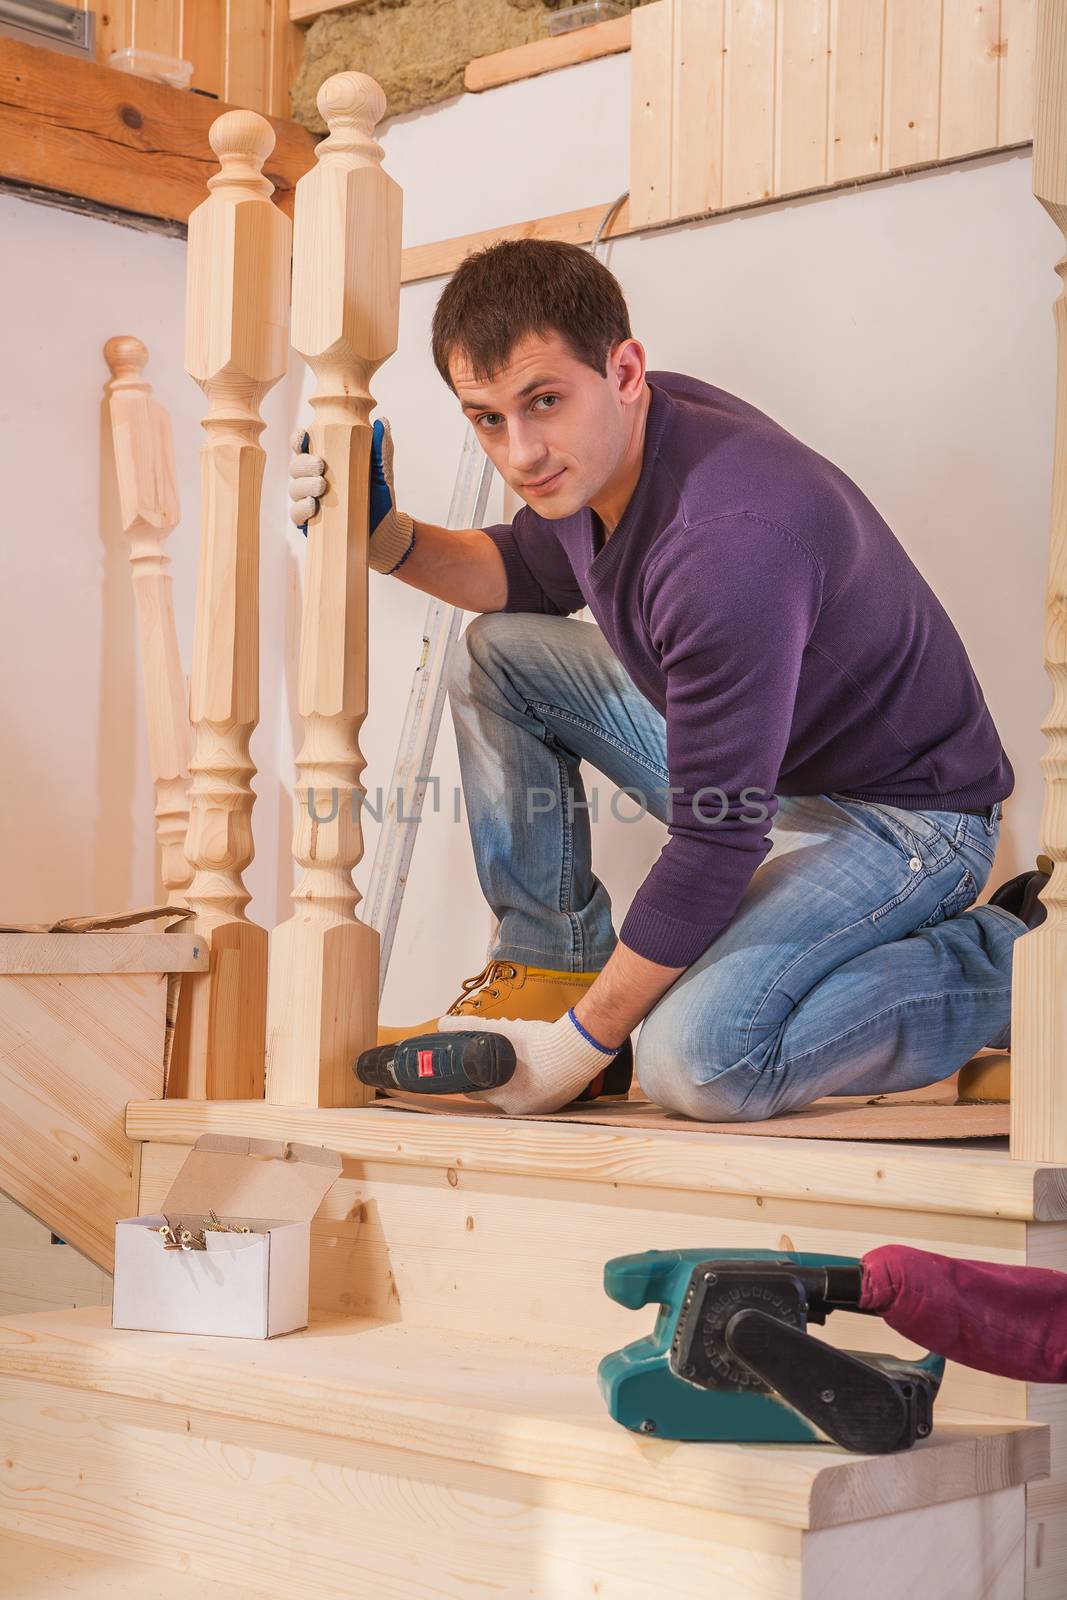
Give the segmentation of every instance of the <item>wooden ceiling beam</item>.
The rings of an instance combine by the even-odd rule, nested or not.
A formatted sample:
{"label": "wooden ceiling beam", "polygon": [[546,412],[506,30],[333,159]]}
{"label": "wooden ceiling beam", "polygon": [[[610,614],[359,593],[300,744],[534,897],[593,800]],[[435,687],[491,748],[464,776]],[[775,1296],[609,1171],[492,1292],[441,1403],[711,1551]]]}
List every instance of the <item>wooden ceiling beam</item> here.
{"label": "wooden ceiling beam", "polygon": [[[208,128],[228,106],[222,102],[42,48],[0,38],[0,178],[139,215],[183,224],[204,195],[206,179],[218,165],[208,143]],[[296,181],[313,163],[316,140],[305,128],[289,120],[271,119],[277,141],[266,171],[281,207],[291,215]]]}

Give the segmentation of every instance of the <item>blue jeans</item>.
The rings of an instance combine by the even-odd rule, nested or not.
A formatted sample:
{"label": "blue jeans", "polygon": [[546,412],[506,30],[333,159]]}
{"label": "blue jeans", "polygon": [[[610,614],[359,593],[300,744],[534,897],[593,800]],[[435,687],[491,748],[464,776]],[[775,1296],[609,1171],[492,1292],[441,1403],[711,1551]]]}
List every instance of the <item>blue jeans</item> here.
{"label": "blue jeans", "polygon": [[[828,794],[782,798],[771,829],[772,852],[757,869],[730,924],[659,1000],[641,1025],[635,1056],[639,1082],[650,1100],[702,1120],[759,1119],[804,1106],[820,1096],[904,1091],[946,1078],[983,1045],[1008,1043],[1013,943],[1027,928],[997,906],[971,907],[989,877],[1001,824],[999,802],[988,817],[941,810],[916,811]],[[638,791],[661,821],[668,818],[665,720],[640,693],[593,623],[524,613],[486,613],[471,621],[453,656],[448,682],[472,841],[481,888],[500,924],[491,957],[572,972],[603,968],[616,943],[608,892],[592,871],[588,802],[578,764],[585,760],[619,787]],[[616,807],[619,817],[636,813],[627,800]]]}

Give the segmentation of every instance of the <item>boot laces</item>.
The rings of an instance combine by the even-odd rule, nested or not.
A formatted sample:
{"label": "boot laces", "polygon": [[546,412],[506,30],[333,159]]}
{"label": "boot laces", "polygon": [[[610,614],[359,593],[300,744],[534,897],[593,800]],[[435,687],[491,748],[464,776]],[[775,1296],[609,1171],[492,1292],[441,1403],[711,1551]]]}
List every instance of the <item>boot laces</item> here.
{"label": "boot laces", "polygon": [[481,1009],[486,993],[472,994],[474,989],[484,989],[491,998],[499,997],[499,989],[488,987],[500,980],[515,979],[518,971],[513,963],[491,959],[478,975],[462,980],[462,992],[450,1006],[447,1013],[451,1015],[470,1014]]}

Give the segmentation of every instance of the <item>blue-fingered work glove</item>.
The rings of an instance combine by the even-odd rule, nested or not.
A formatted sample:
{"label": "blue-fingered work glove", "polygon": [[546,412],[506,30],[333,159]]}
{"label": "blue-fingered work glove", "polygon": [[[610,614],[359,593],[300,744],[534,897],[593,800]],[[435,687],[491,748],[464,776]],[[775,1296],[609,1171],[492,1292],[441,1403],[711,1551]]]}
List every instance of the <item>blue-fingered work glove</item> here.
{"label": "blue-fingered work glove", "polygon": [[[396,510],[393,482],[393,443],[388,420],[380,419],[373,424],[369,470],[369,566],[382,573],[393,572],[410,553],[414,543],[414,526],[411,517]],[[309,453],[310,438],[306,431],[298,430],[291,438],[292,453],[289,471],[290,518],[306,535],[309,521],[318,514],[320,500],[327,488],[325,460]]]}

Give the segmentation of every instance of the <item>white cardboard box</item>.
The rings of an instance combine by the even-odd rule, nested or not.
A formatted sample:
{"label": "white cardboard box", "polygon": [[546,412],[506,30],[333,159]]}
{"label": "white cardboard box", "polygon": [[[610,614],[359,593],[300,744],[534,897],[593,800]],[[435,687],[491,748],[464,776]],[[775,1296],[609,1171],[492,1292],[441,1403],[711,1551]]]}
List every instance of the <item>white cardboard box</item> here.
{"label": "white cardboard box", "polygon": [[[308,1326],[311,1220],[342,1168],[338,1153],[316,1146],[205,1133],[188,1155],[164,1200],[161,1213],[117,1221],[112,1327],[264,1339]],[[223,1222],[248,1224],[250,1234],[205,1232],[206,1250],[166,1250],[158,1230],[165,1223],[199,1229],[212,1208]]]}

